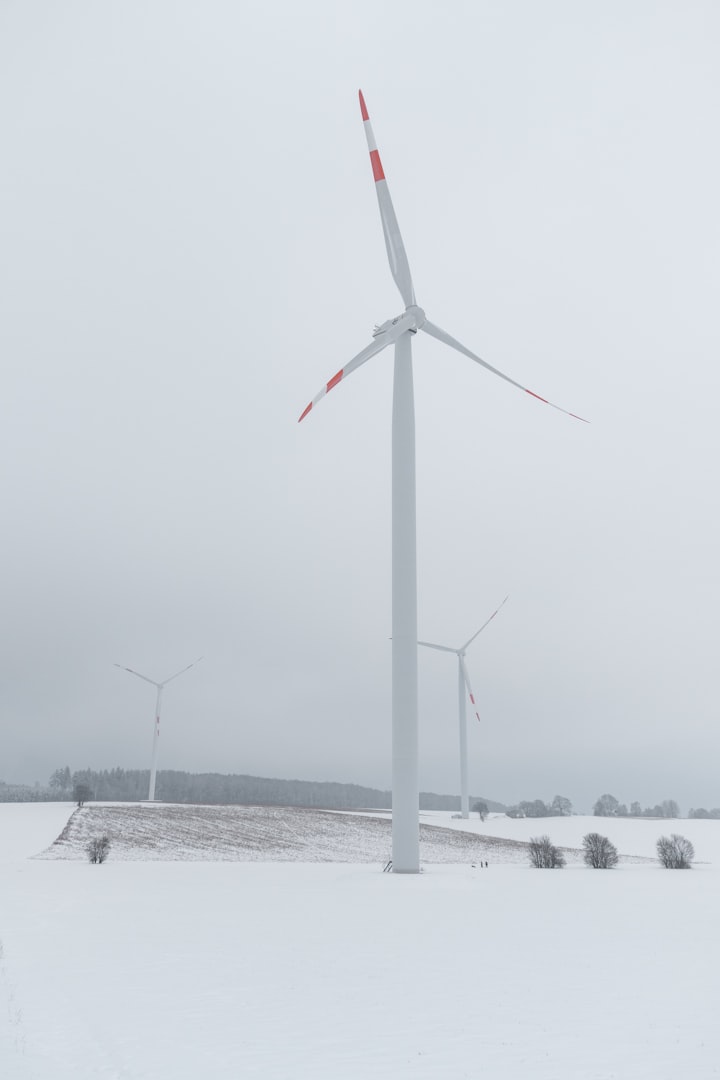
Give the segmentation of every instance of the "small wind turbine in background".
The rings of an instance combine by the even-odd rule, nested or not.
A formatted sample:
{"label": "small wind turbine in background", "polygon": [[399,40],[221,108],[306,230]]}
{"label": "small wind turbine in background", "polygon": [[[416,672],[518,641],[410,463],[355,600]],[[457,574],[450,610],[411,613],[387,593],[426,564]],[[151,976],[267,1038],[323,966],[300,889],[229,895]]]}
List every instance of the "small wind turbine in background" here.
{"label": "small wind turbine in background", "polygon": [[157,693],[156,700],[155,719],[148,801],[154,801],[158,750],[158,744],[160,729],[160,717],[162,690],[167,684],[200,662],[204,657],[200,657],[189,665],[162,682],[157,682],[134,670],[118,664],[113,665],[150,683],[156,687]]}
{"label": "small wind turbine in background", "polygon": [[456,654],[458,661],[458,703],[459,725],[460,761],[461,795],[461,816],[466,820],[469,816],[468,769],[466,703],[466,691],[475,710],[476,719],[480,720],[474,695],[471,686],[465,658],[466,651],[469,646],[488,625],[506,602],[508,598],[507,595],[500,605],[473,636],[458,649],[439,644],[419,640],[418,645]]}
{"label": "small wind turbine in background", "polygon": [[324,396],[354,371],[390,345],[394,345],[394,378],[392,424],[392,860],[393,873],[419,873],[419,825],[417,617],[415,435],[414,404],[411,343],[418,330],[453,348],[508,383],[547,404],[553,404],[495,368],[428,319],[416,300],[408,261],[362,91],[359,98],[390,269],[405,306],[404,312],[374,328],[372,341],[332,377],[306,407],[298,420],[303,420]]}

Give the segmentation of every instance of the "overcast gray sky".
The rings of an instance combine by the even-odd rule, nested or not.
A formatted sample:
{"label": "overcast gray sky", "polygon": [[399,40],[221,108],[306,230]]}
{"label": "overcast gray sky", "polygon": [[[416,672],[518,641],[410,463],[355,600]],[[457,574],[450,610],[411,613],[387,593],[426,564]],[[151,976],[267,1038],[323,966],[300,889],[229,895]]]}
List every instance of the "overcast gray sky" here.
{"label": "overcast gray sky", "polygon": [[[154,691],[112,665],[125,664],[160,680],[202,654],[204,662],[166,689],[159,767],[390,785],[390,489],[391,349],[367,364],[298,427],[297,416],[323,383],[369,341],[372,326],[403,310],[387,262],[356,93],[364,90],[412,269],[417,298],[429,317],[507,374],[593,422],[585,426],[534,401],[425,335],[415,340],[420,635],[460,646],[509,593],[507,605],[467,654],[483,721],[470,727],[471,789],[504,801],[564,794],[584,809],[606,790],[627,801],[720,805],[717,667],[718,575],[718,387],[720,8],[713,2],[377,2],[26,2],[0,3],[0,128],[3,148],[0,283],[2,504],[0,780],[44,782],[55,767],[149,767]],[[424,650],[420,657],[421,784],[425,790],[457,791],[456,670],[453,657]]]}

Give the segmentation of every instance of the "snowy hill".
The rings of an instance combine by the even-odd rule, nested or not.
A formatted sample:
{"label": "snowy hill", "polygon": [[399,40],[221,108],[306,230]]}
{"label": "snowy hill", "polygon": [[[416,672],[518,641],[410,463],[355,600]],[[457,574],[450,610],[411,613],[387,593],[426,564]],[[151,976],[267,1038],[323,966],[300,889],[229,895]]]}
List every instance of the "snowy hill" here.
{"label": "snowy hill", "polygon": [[[60,836],[40,857],[56,859],[85,859],[89,838],[105,834],[110,836],[112,860],[314,862],[385,863],[391,854],[391,823],[388,815],[358,814],[283,807],[205,806],[162,804],[88,805],[74,812]],[[501,837],[481,836],[472,831],[451,830],[440,824],[421,824],[421,858],[428,863],[472,863],[480,860],[507,863],[526,863],[526,843]],[[442,824],[451,822],[447,814]]]}

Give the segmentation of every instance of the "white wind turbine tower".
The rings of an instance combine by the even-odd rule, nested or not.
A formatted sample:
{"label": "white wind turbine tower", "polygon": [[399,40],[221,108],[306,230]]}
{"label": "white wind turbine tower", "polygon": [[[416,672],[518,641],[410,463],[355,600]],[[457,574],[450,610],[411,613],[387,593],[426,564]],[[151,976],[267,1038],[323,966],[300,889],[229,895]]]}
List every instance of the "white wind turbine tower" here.
{"label": "white wind turbine tower", "polygon": [[418,745],[416,523],[414,406],[411,355],[411,338],[419,329],[463,354],[512,385],[551,405],[548,401],[497,370],[430,321],[416,302],[408,261],[362,92],[359,93],[360,103],[391,272],[405,304],[404,312],[374,328],[373,341],[330,379],[298,418],[302,421],[322,397],[373,356],[393,343],[395,350],[392,425],[392,861],[393,872],[419,873],[419,812]]}
{"label": "white wind turbine tower", "polygon": [[149,788],[148,801],[153,801],[155,797],[155,788],[159,737],[160,731],[160,717],[162,693],[163,689],[166,685],[201,661],[204,657],[200,657],[189,665],[168,678],[162,682],[157,682],[134,670],[118,664],[114,665],[154,685],[157,689],[152,755]]}
{"label": "white wind turbine tower", "polygon": [[474,708],[476,719],[480,719],[465,660],[466,651],[469,646],[490,623],[507,601],[507,595],[499,606],[480,628],[477,632],[458,649],[443,645],[419,640],[418,645],[455,654],[458,660],[458,705],[459,727],[460,765],[461,793],[461,817],[467,819],[469,815],[468,766],[466,703],[466,692]]}

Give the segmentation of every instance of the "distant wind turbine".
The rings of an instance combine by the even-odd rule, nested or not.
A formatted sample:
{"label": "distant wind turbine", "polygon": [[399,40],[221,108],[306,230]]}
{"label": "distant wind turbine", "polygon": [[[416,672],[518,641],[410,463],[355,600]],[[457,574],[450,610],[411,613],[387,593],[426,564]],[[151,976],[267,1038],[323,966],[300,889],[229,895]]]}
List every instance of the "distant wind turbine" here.
{"label": "distant wind turbine", "polygon": [[159,735],[160,731],[160,717],[162,690],[166,685],[201,661],[204,657],[201,657],[162,682],[157,682],[134,670],[118,664],[113,665],[150,683],[156,687],[157,691],[155,714],[155,719],[151,765],[148,801],[153,801],[155,797],[155,790]]}
{"label": "distant wind turbine", "polygon": [[507,595],[500,605],[473,636],[458,649],[439,644],[422,641],[417,642],[422,646],[446,652],[454,653],[458,660],[458,704],[459,726],[460,762],[461,796],[461,816],[466,820],[469,816],[468,769],[466,703],[466,691],[475,710],[476,719],[480,720],[477,704],[471,686],[465,658],[467,648],[472,643],[494,618],[507,601]]}
{"label": "distant wind turbine", "polygon": [[419,873],[419,826],[417,628],[415,438],[413,381],[411,357],[411,338],[419,329],[468,357],[487,370],[543,402],[553,404],[496,369],[426,318],[424,310],[416,305],[409,264],[362,92],[359,99],[391,272],[405,304],[404,312],[374,328],[373,341],[330,379],[298,418],[301,422],[328,392],[380,351],[393,344],[395,348],[392,424],[392,829],[392,864],[394,872]]}

